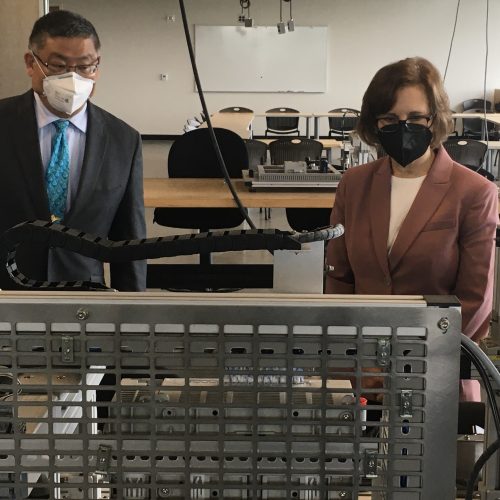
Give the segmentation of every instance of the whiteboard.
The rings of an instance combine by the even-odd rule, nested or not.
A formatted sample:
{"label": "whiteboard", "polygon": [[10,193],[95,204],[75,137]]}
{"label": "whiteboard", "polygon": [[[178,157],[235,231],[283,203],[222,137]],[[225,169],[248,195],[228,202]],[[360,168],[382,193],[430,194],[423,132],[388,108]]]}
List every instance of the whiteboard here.
{"label": "whiteboard", "polygon": [[276,26],[246,28],[242,26],[213,26],[195,25],[195,55],[202,87],[204,91],[225,92],[307,92],[316,93],[325,92],[327,87],[327,27],[295,27],[294,31],[279,35]]}

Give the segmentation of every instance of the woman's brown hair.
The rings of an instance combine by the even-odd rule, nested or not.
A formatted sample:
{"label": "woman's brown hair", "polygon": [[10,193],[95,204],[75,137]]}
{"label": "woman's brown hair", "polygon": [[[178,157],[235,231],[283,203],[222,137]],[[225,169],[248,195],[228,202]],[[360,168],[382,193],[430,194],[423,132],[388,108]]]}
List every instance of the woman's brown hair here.
{"label": "woman's brown hair", "polygon": [[385,66],[376,73],[369,85],[363,97],[360,117],[357,128],[357,132],[362,140],[372,146],[379,144],[377,133],[377,122],[376,117],[388,112],[395,103],[397,91],[403,87],[417,85],[421,86],[425,92],[433,118],[431,128],[433,138],[430,147],[438,147],[448,136],[452,129],[452,121],[448,97],[444,88],[440,73],[434,65],[424,58],[418,57],[412,57]]}

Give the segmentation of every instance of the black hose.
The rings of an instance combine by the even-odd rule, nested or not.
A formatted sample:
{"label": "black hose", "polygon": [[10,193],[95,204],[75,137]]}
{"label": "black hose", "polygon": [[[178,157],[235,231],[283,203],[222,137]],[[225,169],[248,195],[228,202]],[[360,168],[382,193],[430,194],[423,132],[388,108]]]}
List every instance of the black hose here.
{"label": "black hose", "polygon": [[465,499],[472,500],[475,488],[481,469],[487,461],[500,446],[500,421],[499,410],[496,401],[496,396],[491,383],[490,378],[481,360],[471,347],[462,341],[461,347],[466,356],[474,365],[480,374],[488,399],[491,408],[493,419],[497,433],[498,438],[493,444],[488,447],[478,459],[475,464],[467,482],[466,494]]}
{"label": "black hose", "polygon": [[482,468],[487,461],[494,453],[500,449],[500,438],[499,438],[489,446],[482,454],[478,459],[475,464],[472,471],[469,479],[467,485],[465,500],[473,500],[475,485],[478,479],[479,474]]}
{"label": "black hose", "polygon": [[495,393],[491,384],[489,376],[484,367],[481,361],[473,351],[466,345],[462,344],[462,349],[468,358],[474,365],[478,371],[481,377],[488,399],[490,405],[495,426],[497,433],[497,435],[500,439],[500,418],[498,406],[497,407]]}
{"label": "black hose", "polygon": [[228,172],[213,129],[204,96],[197,68],[193,49],[183,0],[179,0],[182,20],[192,68],[198,92],[204,115],[205,115],[209,133],[221,171],[236,204],[251,229],[256,229],[255,225],[249,216],[247,211],[243,205],[233,185]]}

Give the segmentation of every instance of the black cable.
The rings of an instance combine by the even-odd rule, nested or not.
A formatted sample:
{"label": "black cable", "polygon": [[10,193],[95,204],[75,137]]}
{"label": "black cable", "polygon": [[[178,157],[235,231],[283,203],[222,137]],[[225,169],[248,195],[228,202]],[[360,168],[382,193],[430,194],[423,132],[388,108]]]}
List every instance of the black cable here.
{"label": "black cable", "polygon": [[472,500],[477,480],[480,472],[482,468],[487,461],[500,446],[500,421],[499,410],[496,401],[496,396],[490,381],[489,376],[482,362],[475,352],[467,345],[462,342],[461,347],[466,356],[474,365],[480,374],[488,399],[491,408],[492,414],[498,437],[496,441],[485,450],[475,463],[468,480],[465,499]]}
{"label": "black cable", "polygon": [[498,437],[500,438],[500,418],[499,411],[498,407],[496,403],[496,397],[489,376],[486,371],[481,361],[473,351],[466,345],[462,344],[461,346],[468,359],[472,362],[478,371],[481,377],[488,399],[491,409],[494,422]]}
{"label": "black cable", "polygon": [[449,63],[450,60],[453,43],[456,29],[458,17],[460,5],[460,0],[458,0],[457,5],[455,19],[452,36],[451,38],[449,51],[445,69],[443,79],[443,83],[445,82]]}
{"label": "black cable", "polygon": [[489,446],[481,455],[476,462],[474,466],[469,479],[467,483],[467,487],[466,491],[465,500],[473,500],[475,485],[478,479],[479,474],[482,468],[487,461],[494,453],[500,449],[500,438],[499,438]]}
{"label": "black cable", "polygon": [[210,137],[217,157],[218,162],[227,185],[230,190],[234,200],[251,229],[256,229],[255,225],[249,216],[247,211],[243,205],[233,185],[229,175],[213,129],[203,93],[197,68],[192,44],[183,0],[179,0],[182,20],[192,68],[198,92],[204,115],[205,115]]}
{"label": "black cable", "polygon": [[484,117],[483,124],[485,131],[485,139],[489,150],[489,140],[488,123],[486,119],[487,112],[486,101],[486,89],[487,71],[488,65],[489,43],[489,33],[488,29],[489,21],[489,0],[486,0],[486,15],[485,38],[485,67],[484,71],[483,92],[483,109]]}
{"label": "black cable", "polygon": [[282,0],[279,0],[280,4],[280,22],[283,22],[282,11]]}
{"label": "black cable", "polygon": [[343,225],[330,226],[311,232],[301,233],[271,229],[261,229],[222,231],[134,240],[112,241],[58,224],[42,221],[30,221],[18,225],[4,232],[0,237],[0,264],[5,262],[7,273],[19,286],[41,289],[73,290],[78,289],[86,290],[107,289],[104,284],[87,281],[63,281],[53,282],[33,280],[23,274],[16,261],[17,248],[21,245],[31,245],[40,250],[47,248],[61,248],[103,262],[115,263],[201,253],[210,253],[247,250],[300,250],[302,243],[328,240],[341,236],[343,232]]}

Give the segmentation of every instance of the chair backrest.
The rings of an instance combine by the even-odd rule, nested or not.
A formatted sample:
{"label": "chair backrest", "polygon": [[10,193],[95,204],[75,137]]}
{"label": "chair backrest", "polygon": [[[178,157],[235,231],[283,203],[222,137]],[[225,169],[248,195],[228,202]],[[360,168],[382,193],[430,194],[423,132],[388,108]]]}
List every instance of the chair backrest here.
{"label": "chair backrest", "polygon": [[286,116],[287,113],[298,113],[299,111],[293,108],[282,107],[278,108],[273,108],[266,111],[266,113],[282,113],[284,116],[270,117],[266,117],[266,124],[267,128],[266,132],[269,131],[275,133],[291,133],[298,132],[299,117],[294,117]]}
{"label": "chair backrest", "polygon": [[251,169],[256,167],[265,163],[267,158],[267,144],[261,141],[251,139],[247,139],[244,141],[247,149],[249,168]]}
{"label": "chair backrest", "polygon": [[487,100],[486,101],[482,99],[471,99],[463,101],[462,105],[463,107],[463,111],[466,111],[473,110],[481,112],[482,110],[484,113],[485,103],[486,105],[486,111],[491,111],[491,102]]}
{"label": "chair backrest", "polygon": [[[168,177],[198,177],[212,178],[223,177],[218,164],[216,155],[207,128],[199,128],[180,136],[171,146],[168,158]],[[241,178],[241,171],[248,168],[248,155],[244,140],[237,134],[229,130],[221,128],[215,128],[214,130],[226,167],[231,178]]]}
{"label": "chair backrest", "polygon": [[338,135],[344,137],[349,133],[355,130],[356,127],[359,120],[360,111],[352,108],[335,108],[337,109],[330,110],[329,113],[338,113],[342,115],[340,116],[328,117],[330,133],[329,135]]}
{"label": "chair backrest", "polygon": [[269,146],[270,155],[272,164],[280,165],[284,163],[284,161],[303,161],[307,158],[314,160],[319,160],[321,157],[323,146],[321,142],[312,139],[304,138],[292,138],[288,139],[279,139],[270,143]]}
{"label": "chair backrest", "polygon": [[220,110],[219,111],[219,112],[224,113],[253,113],[253,110],[249,108],[243,107],[239,107],[235,106],[233,107],[227,107]]}
{"label": "chair backrest", "polygon": [[[463,135],[467,137],[468,136],[475,138],[480,138],[483,132],[485,121],[480,118],[463,118]],[[463,112],[474,112],[479,114],[484,113],[486,107],[486,112],[491,112],[492,109],[490,100],[476,99],[470,99],[462,102]],[[495,130],[495,124],[491,122],[486,122],[486,125],[488,132]]]}
{"label": "chair backrest", "polygon": [[483,163],[487,150],[487,145],[478,141],[470,139],[459,139],[455,140],[449,140],[444,142],[443,145],[451,158],[455,161],[461,164],[474,169],[480,168]]}
{"label": "chair backrest", "polygon": [[[223,176],[218,165],[217,158],[207,128],[199,128],[180,136],[171,146],[168,158],[168,176],[174,178],[218,178]],[[156,208],[154,212],[154,222],[167,227],[198,229],[202,231],[236,227],[243,222],[244,216],[238,208]],[[226,167],[231,178],[241,178],[241,171],[248,168],[248,156],[244,141],[239,135],[227,129],[215,128],[215,132]]]}

